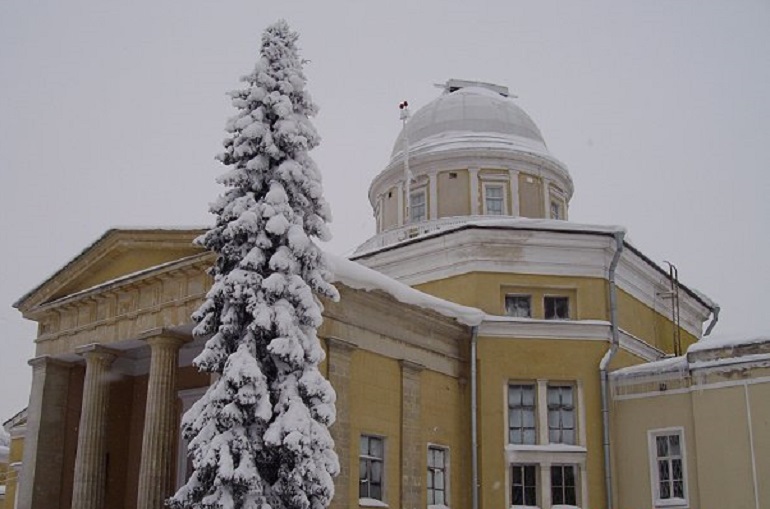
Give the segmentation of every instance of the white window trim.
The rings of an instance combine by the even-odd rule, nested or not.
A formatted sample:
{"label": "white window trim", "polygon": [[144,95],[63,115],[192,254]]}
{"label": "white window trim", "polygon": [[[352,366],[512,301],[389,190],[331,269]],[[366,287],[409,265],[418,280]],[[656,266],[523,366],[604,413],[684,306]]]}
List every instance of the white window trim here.
{"label": "white window trim", "polygon": [[[689,507],[688,479],[687,462],[685,431],[683,427],[670,427],[666,428],[648,430],[648,456],[650,472],[650,488],[653,507],[673,507],[684,508]],[[657,450],[655,438],[659,436],[664,436],[678,434],[680,438],[680,446],[682,462],[682,473],[684,498],[658,499],[658,486],[659,484],[657,458]]]}
{"label": "white window trim", "polygon": [[496,181],[490,182],[482,181],[482,193],[483,215],[489,215],[487,205],[486,192],[489,187],[501,188],[502,194],[502,213],[499,217],[504,217],[510,215],[508,211],[508,202],[505,181]]}
{"label": "white window trim", "polygon": [[[176,474],[176,489],[181,488],[186,482],[187,454],[187,442],[180,431],[178,434]],[[177,391],[177,395],[182,404],[180,420],[181,425],[181,419],[191,406],[203,396],[209,387],[207,386]]]}
{"label": "white window trim", "polygon": [[382,477],[381,481],[382,493],[382,500],[365,497],[360,497],[360,486],[358,486],[359,496],[359,506],[366,507],[389,507],[386,501],[386,486],[386,453],[387,441],[385,436],[372,433],[359,433],[358,455],[359,463],[362,455],[360,449],[360,437],[376,438],[382,440]]}
{"label": "white window trim", "polygon": [[[506,475],[506,505],[511,508],[511,466],[515,464],[534,464],[539,467],[538,488],[541,507],[550,506],[551,487],[550,482],[550,466],[555,465],[574,465],[576,470],[579,507],[587,508],[589,499],[588,493],[587,454],[585,435],[585,412],[582,380],[539,379],[533,380],[510,379],[505,383],[503,393],[505,409],[508,404],[508,386],[516,385],[536,384],[536,404],[537,434],[536,445],[508,444],[508,411],[505,412],[504,440],[505,446],[504,450],[507,464]],[[576,429],[575,434],[577,445],[559,444],[549,444],[547,417],[547,389],[549,385],[570,385],[574,388],[573,403],[576,407],[574,416]]]}
{"label": "white window trim", "polygon": [[[444,504],[429,504],[428,509],[439,509],[447,507],[450,507],[451,501],[451,460],[450,447],[443,444],[428,442],[426,452],[429,452],[431,448],[440,449],[444,451],[444,487],[445,499]],[[426,497],[427,495],[427,481],[426,483]]]}

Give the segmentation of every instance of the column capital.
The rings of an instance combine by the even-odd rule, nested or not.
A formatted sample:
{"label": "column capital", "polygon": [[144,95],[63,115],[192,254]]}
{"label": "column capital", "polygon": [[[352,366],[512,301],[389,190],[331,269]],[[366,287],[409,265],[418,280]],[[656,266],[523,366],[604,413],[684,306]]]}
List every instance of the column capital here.
{"label": "column capital", "polygon": [[85,361],[97,360],[110,363],[120,356],[121,352],[118,350],[110,348],[98,343],[94,343],[92,344],[84,345],[76,348],[75,353],[87,360]]}
{"label": "column capital", "polygon": [[404,371],[409,371],[414,373],[418,373],[424,370],[425,366],[421,364],[405,359],[400,359],[399,363]]}
{"label": "column capital", "polygon": [[52,365],[57,367],[68,368],[72,367],[74,363],[59,359],[49,355],[45,355],[32,358],[28,360],[28,364],[35,369],[39,369],[47,367],[48,365]]}
{"label": "column capital", "polygon": [[149,330],[140,335],[137,339],[145,342],[152,347],[158,346],[163,347],[163,346],[179,348],[185,343],[192,341],[192,337],[186,334],[178,332],[174,330],[166,328],[159,328]]}

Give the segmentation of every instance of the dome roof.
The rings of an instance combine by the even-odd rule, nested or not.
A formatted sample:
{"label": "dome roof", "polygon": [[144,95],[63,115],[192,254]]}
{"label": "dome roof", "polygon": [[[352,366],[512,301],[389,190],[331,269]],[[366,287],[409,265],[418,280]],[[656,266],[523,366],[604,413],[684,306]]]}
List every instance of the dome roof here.
{"label": "dome roof", "polygon": [[[409,138],[410,152],[414,155],[421,152],[451,149],[470,142],[477,147],[484,146],[486,141],[496,147],[506,146],[510,149],[519,150],[545,155],[550,155],[540,131],[530,117],[508,97],[507,88],[483,83],[451,80],[445,85],[445,93],[416,112],[407,123]],[[403,129],[395,142],[392,154],[392,159],[400,156],[404,146],[404,134]]]}

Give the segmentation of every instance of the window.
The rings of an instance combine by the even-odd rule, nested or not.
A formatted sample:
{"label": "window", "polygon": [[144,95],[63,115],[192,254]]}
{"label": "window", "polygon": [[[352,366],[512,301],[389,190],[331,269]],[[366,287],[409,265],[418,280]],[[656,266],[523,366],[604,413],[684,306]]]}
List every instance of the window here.
{"label": "window", "polygon": [[652,488],[656,505],[685,505],[687,501],[683,430],[682,428],[654,431],[649,434],[652,480],[653,484]]}
{"label": "window", "polygon": [[382,489],[383,483],[384,439],[380,437],[361,435],[360,440],[359,477],[359,498],[365,498],[383,501],[383,493]]}
{"label": "window", "polygon": [[529,318],[531,317],[531,295],[505,295],[505,311],[507,316]]}
{"label": "window", "polygon": [[511,384],[508,389],[508,413],[509,443],[514,444],[526,444],[531,445],[536,443],[535,404],[535,386],[531,385]]}
{"label": "window", "polygon": [[560,202],[552,200],[550,204],[550,218],[558,220],[563,219],[562,211],[562,207]]}
{"label": "window", "polygon": [[485,195],[485,200],[484,202],[485,214],[490,215],[505,215],[504,198],[504,188],[500,185],[484,185]]}
{"label": "window", "polygon": [[572,386],[548,386],[547,391],[548,419],[549,442],[575,445],[575,410]]}
{"label": "window", "polygon": [[537,506],[537,494],[536,465],[512,465],[512,482],[511,501],[512,505],[529,506]]}
{"label": "window", "polygon": [[426,213],[426,194],[424,190],[410,192],[410,222],[415,223],[423,221],[427,218]]}
{"label": "window", "polygon": [[437,446],[429,446],[428,450],[427,473],[427,497],[428,505],[448,505],[447,477],[448,457],[448,450]]}
{"label": "window", "polygon": [[545,296],[544,301],[545,319],[569,319],[569,298],[565,296]]}
{"label": "window", "polygon": [[577,497],[575,467],[571,465],[553,465],[551,468],[551,489],[552,503],[555,505],[576,505]]}

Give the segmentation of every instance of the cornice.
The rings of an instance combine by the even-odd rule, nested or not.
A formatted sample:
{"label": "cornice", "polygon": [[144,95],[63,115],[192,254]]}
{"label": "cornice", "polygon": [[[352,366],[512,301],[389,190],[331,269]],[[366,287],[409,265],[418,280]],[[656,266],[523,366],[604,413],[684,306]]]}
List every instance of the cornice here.
{"label": "cornice", "polygon": [[[361,254],[356,260],[403,283],[412,286],[475,272],[496,272],[550,276],[585,277],[607,279],[615,245],[614,238],[606,231],[562,231],[468,225],[444,232],[434,233],[390,248]],[[623,250],[616,274],[617,287],[666,317],[671,315],[671,303],[659,296],[669,289],[669,282],[663,271],[633,248]],[[683,285],[680,295],[680,317],[683,328],[696,337],[700,337],[702,324],[712,311]]]}

